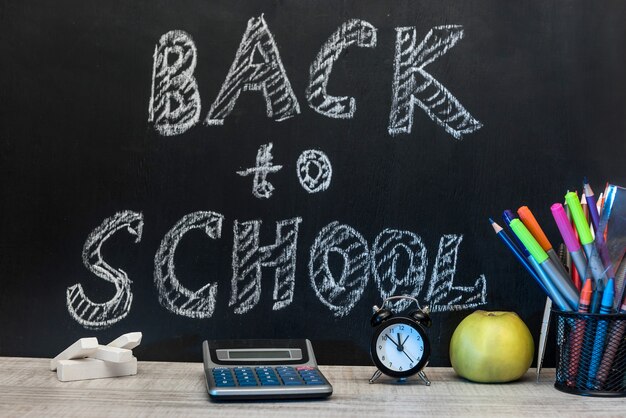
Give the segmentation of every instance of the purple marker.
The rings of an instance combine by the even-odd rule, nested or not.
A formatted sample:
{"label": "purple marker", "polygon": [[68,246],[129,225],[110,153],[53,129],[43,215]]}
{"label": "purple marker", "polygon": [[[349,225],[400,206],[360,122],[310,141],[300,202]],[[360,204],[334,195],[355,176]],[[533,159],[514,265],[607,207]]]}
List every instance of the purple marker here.
{"label": "purple marker", "polygon": [[579,274],[581,275],[581,279],[584,280],[584,276],[587,268],[587,261],[584,253],[581,249],[581,245],[576,237],[572,226],[561,203],[556,203],[551,206],[551,211],[568,250]]}
{"label": "purple marker", "polygon": [[585,198],[586,198],[589,212],[594,230],[597,235],[598,232],[599,220],[599,216],[596,203],[595,197],[593,192],[585,176],[583,186]]}

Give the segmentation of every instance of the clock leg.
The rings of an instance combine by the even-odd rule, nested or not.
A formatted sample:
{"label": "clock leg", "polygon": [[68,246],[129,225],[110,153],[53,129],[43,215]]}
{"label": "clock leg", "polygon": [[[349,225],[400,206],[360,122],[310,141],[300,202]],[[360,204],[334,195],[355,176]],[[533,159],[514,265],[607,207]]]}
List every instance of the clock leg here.
{"label": "clock leg", "polygon": [[419,373],[418,371],[418,376],[419,376],[426,386],[430,386],[431,383],[425,374],[424,371],[420,371]]}
{"label": "clock leg", "polygon": [[382,373],[380,370],[376,370],[376,371],[373,376],[369,379],[369,383],[371,384],[372,383],[380,377]]}

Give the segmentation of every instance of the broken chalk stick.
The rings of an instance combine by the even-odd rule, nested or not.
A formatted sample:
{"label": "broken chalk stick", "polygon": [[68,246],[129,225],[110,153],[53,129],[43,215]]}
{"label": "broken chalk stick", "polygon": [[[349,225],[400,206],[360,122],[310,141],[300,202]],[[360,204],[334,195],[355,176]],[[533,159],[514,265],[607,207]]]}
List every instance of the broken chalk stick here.
{"label": "broken chalk stick", "polygon": [[108,344],[106,346],[127,349],[131,350],[136,347],[141,343],[142,336],[142,332],[133,332],[124,334]]}
{"label": "broken chalk stick", "polygon": [[50,365],[50,370],[54,371],[57,367],[57,363],[61,360],[65,360],[88,357],[96,351],[99,345],[96,337],[90,337],[88,338],[82,338],[78,340],[67,348],[62,352],[52,359]]}
{"label": "broken chalk stick", "polygon": [[99,359],[100,360],[118,363],[128,362],[128,361],[132,360],[133,355],[131,350],[120,348],[100,345],[94,353],[88,356],[91,358]]}
{"label": "broken chalk stick", "polygon": [[137,360],[135,356],[130,361],[122,363],[116,363],[103,361],[98,359],[88,358],[77,360],[59,360],[57,367],[57,376],[59,380],[64,382],[81,380],[127,376],[137,374]]}

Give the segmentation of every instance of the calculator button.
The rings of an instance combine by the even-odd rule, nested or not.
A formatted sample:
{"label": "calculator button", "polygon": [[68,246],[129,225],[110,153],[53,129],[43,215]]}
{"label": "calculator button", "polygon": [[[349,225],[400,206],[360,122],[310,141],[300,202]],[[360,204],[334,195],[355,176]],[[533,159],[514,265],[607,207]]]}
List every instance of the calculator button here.
{"label": "calculator button", "polygon": [[243,381],[239,381],[239,386],[256,386],[258,385],[256,381],[254,380],[245,380]]}
{"label": "calculator button", "polygon": [[264,379],[266,380],[261,380],[260,382],[262,386],[276,386],[280,385],[280,382],[278,380],[274,379]]}
{"label": "calculator button", "polygon": [[235,385],[234,381],[232,380],[228,380],[224,379],[226,380],[216,380],[216,386],[219,387],[234,387]]}
{"label": "calculator button", "polygon": [[299,377],[295,376],[291,376],[283,377],[281,375],[284,384],[287,385],[300,385],[304,383]]}
{"label": "calculator button", "polygon": [[308,385],[322,385],[324,382],[320,379],[308,379],[310,380],[305,380],[305,383]]}

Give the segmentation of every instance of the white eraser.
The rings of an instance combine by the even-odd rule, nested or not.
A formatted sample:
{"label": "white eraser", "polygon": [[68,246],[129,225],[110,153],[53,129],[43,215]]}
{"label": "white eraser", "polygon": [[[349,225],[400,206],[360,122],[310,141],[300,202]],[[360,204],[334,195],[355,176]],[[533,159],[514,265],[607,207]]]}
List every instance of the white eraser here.
{"label": "white eraser", "polygon": [[77,360],[59,360],[57,367],[57,376],[59,380],[64,382],[81,380],[127,376],[137,374],[137,360],[135,356],[130,361],[122,363],[107,362],[99,359],[88,358]]}
{"label": "white eraser", "polygon": [[99,345],[97,338],[93,337],[87,338],[82,338],[78,340],[55,357],[51,361],[50,366],[50,370],[54,371],[57,367],[57,361],[74,359],[87,357],[94,353],[97,349]]}
{"label": "white eraser", "polygon": [[100,345],[94,353],[88,357],[106,361],[120,363],[127,362],[132,360],[132,351],[127,349],[120,348]]}
{"label": "white eraser", "polygon": [[141,343],[142,336],[142,332],[134,332],[130,333],[124,334],[108,344],[106,346],[127,349],[131,350],[136,347]]}

